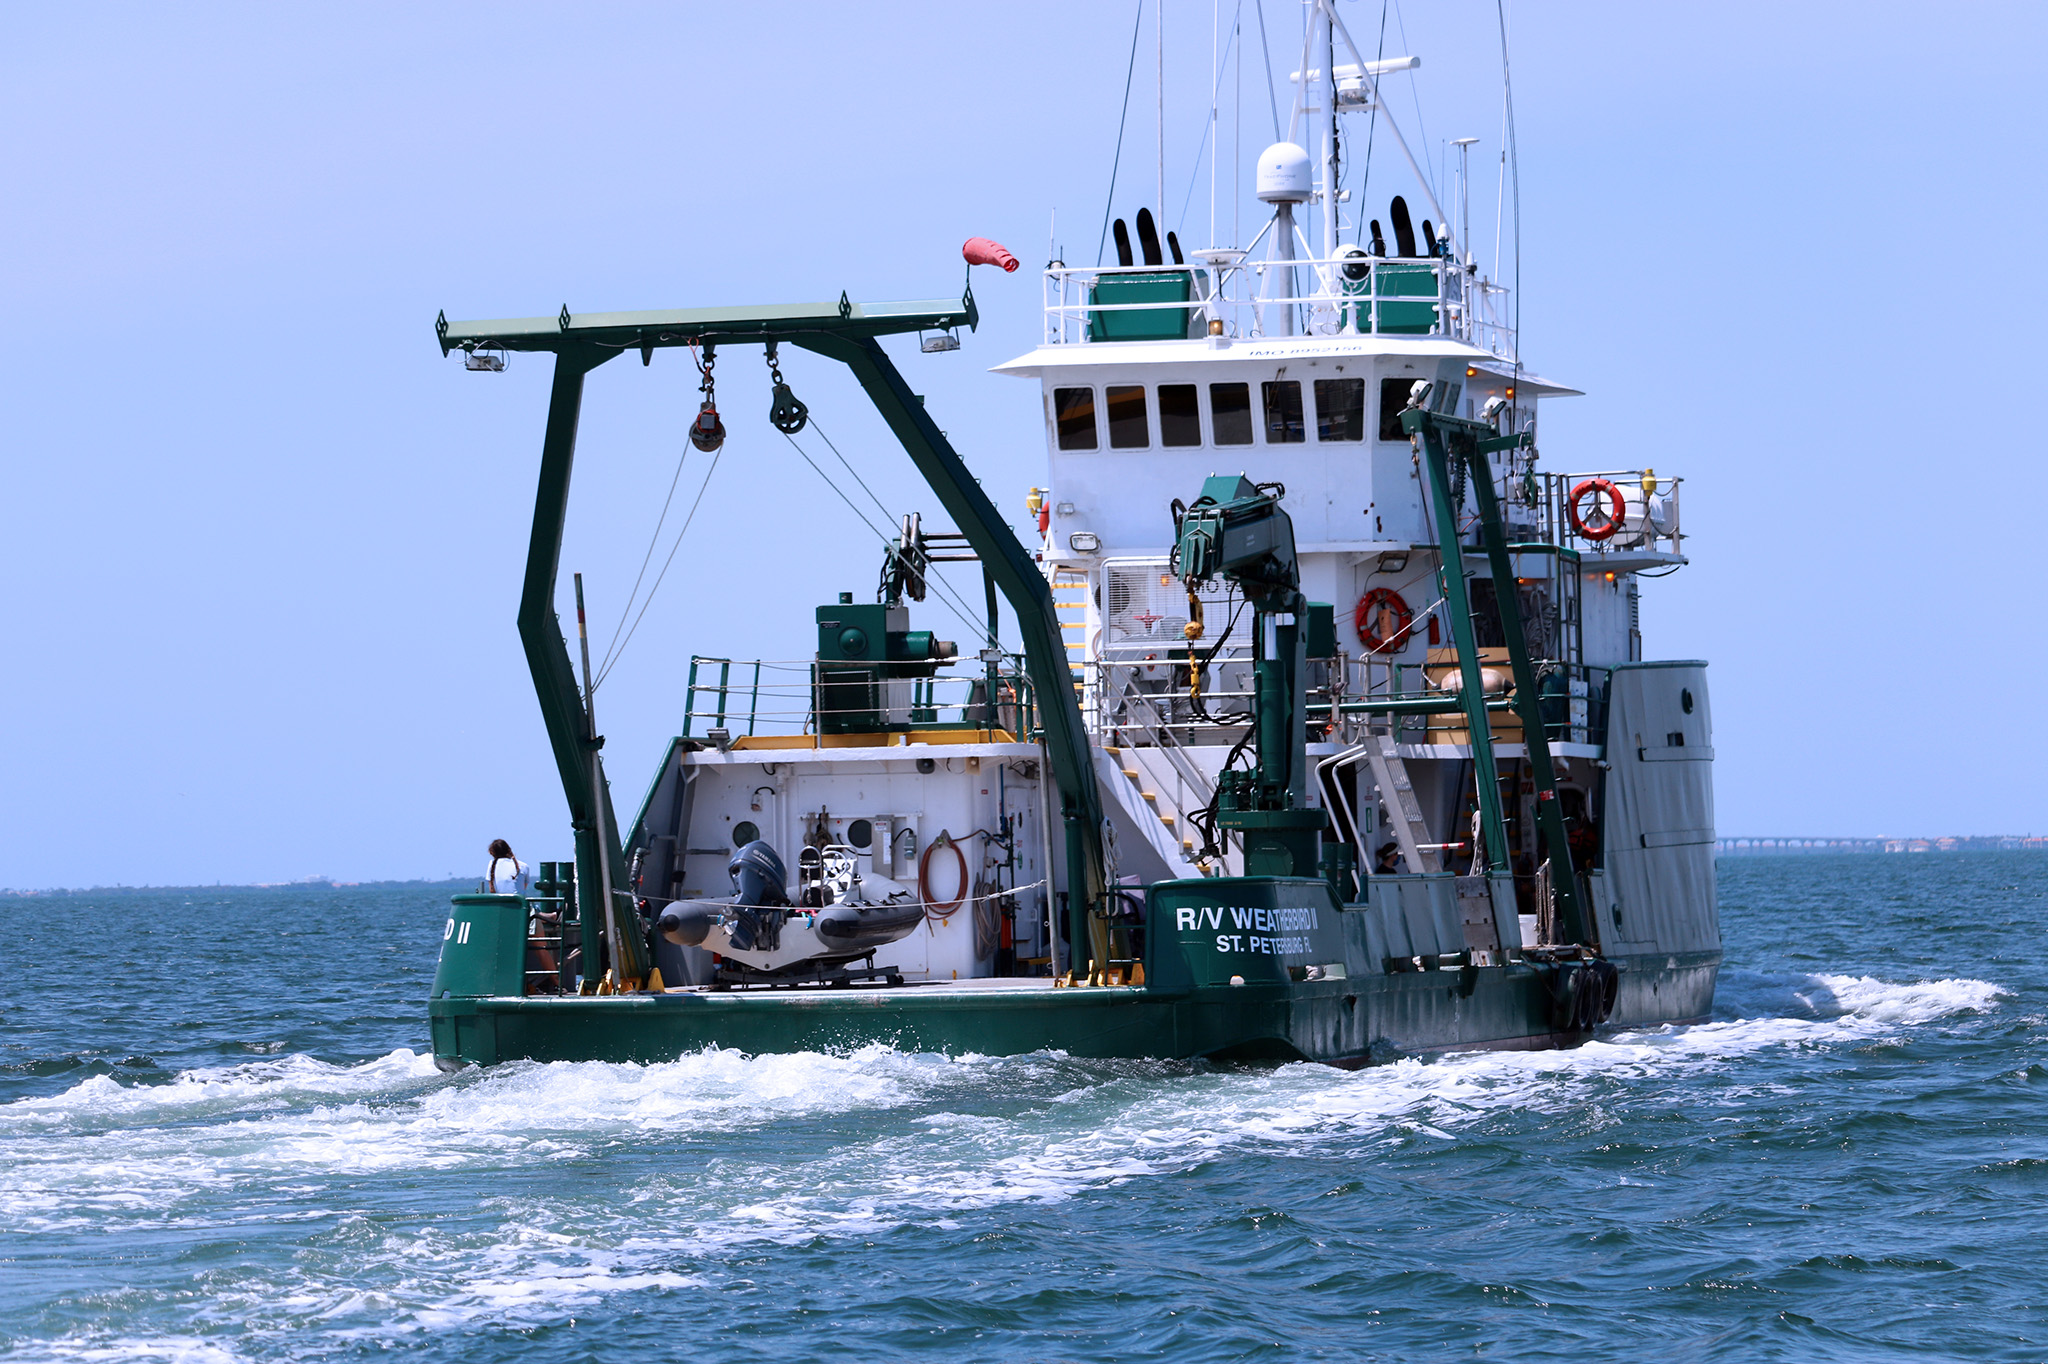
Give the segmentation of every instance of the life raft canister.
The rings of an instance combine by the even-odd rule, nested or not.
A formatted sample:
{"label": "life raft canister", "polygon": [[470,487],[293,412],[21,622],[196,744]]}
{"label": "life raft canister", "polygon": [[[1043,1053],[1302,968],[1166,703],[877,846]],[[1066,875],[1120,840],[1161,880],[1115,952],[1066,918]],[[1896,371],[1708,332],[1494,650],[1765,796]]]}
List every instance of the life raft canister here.
{"label": "life raft canister", "polygon": [[[1613,535],[1623,525],[1626,509],[1625,499],[1615,484],[1606,478],[1594,477],[1583,480],[1572,489],[1568,500],[1567,511],[1574,533],[1589,541],[1602,541]],[[1611,509],[1599,525],[1592,523],[1602,515],[1596,501],[1582,514],[1581,507],[1589,494],[1597,496],[1604,494]]]}
{"label": "life raft canister", "polygon": [[1412,624],[1413,614],[1403,598],[1394,590],[1382,587],[1370,589],[1360,600],[1354,613],[1354,626],[1359,639],[1370,652],[1383,653],[1399,649],[1407,640]]}

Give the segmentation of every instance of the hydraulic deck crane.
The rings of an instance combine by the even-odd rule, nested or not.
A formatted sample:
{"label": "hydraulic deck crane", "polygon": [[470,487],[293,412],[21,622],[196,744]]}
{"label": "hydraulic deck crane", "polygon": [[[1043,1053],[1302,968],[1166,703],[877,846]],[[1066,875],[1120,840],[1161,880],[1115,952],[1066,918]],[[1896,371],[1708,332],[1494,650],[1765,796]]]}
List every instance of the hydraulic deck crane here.
{"label": "hydraulic deck crane", "polygon": [[1249,769],[1232,768],[1228,757],[1217,787],[1213,827],[1237,831],[1243,843],[1245,875],[1315,876],[1319,867],[1320,831],[1328,825],[1327,811],[1307,804],[1305,664],[1310,605],[1301,592],[1292,521],[1279,503],[1285,489],[1277,484],[1256,485],[1242,475],[1212,475],[1178,523],[1171,567],[1193,594],[1201,582],[1220,577],[1236,585],[1254,610],[1254,721],[1237,747],[1255,741],[1255,762]]}

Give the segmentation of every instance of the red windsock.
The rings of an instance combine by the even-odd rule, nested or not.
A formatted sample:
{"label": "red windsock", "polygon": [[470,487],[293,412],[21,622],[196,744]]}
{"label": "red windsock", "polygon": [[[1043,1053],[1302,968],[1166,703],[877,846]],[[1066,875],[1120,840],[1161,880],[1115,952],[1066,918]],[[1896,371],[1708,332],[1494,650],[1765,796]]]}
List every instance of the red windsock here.
{"label": "red windsock", "polygon": [[970,265],[997,265],[1007,273],[1014,272],[1020,267],[1017,258],[1003,246],[987,238],[977,237],[966,240],[963,246],[963,256]]}

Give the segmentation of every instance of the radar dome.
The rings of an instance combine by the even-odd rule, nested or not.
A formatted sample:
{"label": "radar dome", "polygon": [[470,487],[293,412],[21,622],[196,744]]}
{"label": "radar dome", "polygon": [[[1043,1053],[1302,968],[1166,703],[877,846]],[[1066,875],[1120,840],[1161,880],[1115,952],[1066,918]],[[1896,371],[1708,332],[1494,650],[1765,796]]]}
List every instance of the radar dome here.
{"label": "radar dome", "polygon": [[1312,196],[1311,164],[1308,152],[1296,143],[1283,141],[1272,145],[1259,155],[1255,182],[1257,199],[1269,203],[1296,203],[1308,201]]}

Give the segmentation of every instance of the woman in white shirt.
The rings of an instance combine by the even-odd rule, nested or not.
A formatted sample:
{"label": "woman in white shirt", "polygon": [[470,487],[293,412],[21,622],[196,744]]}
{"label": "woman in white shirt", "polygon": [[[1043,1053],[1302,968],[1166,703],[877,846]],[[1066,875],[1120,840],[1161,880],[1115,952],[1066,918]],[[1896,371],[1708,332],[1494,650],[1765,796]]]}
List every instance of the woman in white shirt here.
{"label": "woman in white shirt", "polygon": [[487,869],[486,888],[490,893],[526,895],[530,890],[532,878],[529,867],[517,860],[507,842],[501,838],[491,842],[488,849],[491,860]]}

